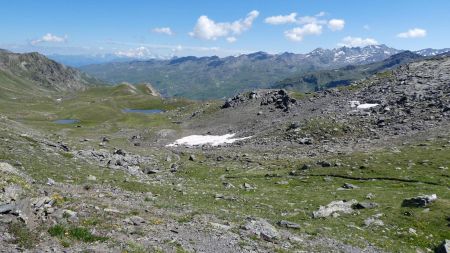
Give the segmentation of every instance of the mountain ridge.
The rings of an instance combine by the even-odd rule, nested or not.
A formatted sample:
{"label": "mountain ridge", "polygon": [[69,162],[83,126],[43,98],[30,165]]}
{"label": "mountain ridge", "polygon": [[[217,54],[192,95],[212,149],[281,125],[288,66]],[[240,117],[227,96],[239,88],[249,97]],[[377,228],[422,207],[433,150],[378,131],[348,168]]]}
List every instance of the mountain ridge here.
{"label": "mountain ridge", "polygon": [[47,91],[56,92],[67,92],[83,90],[88,87],[97,85],[102,82],[97,80],[78,70],[64,65],[49,59],[45,56],[36,52],[26,53],[14,53],[7,50],[0,50],[0,73],[4,81],[1,88],[6,89],[12,92],[19,93],[24,90],[39,90],[43,92]]}
{"label": "mountain ridge", "polygon": [[163,96],[174,97],[180,96],[195,99],[202,99],[221,98],[234,95],[239,92],[255,88],[267,88],[277,81],[292,75],[318,70],[339,68],[352,64],[364,64],[376,62],[384,59],[401,51],[391,48],[384,45],[379,45],[360,48],[317,49],[307,54],[300,54],[284,53],[275,55],[264,52],[258,52],[236,56],[230,56],[221,58],[216,56],[206,57],[199,57],[191,56],[175,58],[168,60],[157,60],[153,59],[142,61],[121,62],[84,66],[79,69],[97,78],[113,83],[129,82],[134,83],[150,82],[160,91]]}
{"label": "mountain ridge", "polygon": [[277,82],[272,88],[277,88],[290,89],[303,92],[315,91],[349,84],[353,81],[366,78],[377,73],[389,70],[404,64],[417,60],[425,58],[425,57],[410,51],[404,51],[397,54],[393,55],[386,59],[381,61],[362,65],[349,65],[342,68],[329,70],[323,70],[312,72],[290,77]]}

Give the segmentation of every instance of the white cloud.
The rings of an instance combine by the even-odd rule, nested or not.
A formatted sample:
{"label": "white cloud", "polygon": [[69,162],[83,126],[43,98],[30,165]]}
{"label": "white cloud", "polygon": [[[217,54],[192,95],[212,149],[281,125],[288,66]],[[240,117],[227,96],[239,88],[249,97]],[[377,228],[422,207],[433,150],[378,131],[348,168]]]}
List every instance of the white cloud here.
{"label": "white cloud", "polygon": [[247,30],[251,28],[254,21],[259,15],[259,11],[254,10],[247,14],[246,18],[244,19],[237,20],[233,22],[229,22],[217,23],[213,20],[204,15],[199,17],[193,31],[189,33],[190,36],[201,39],[208,40],[215,40],[221,37],[226,37],[230,35],[238,35]]}
{"label": "white cloud", "polygon": [[294,12],[288,15],[281,15],[268,17],[265,19],[265,23],[273,25],[278,25],[297,22],[296,16],[297,18],[297,13]]}
{"label": "white cloud", "polygon": [[402,38],[421,38],[426,36],[427,35],[427,31],[423,29],[417,28],[412,28],[414,29],[410,29],[406,32],[404,32],[397,34],[397,37]]}
{"label": "white cloud", "polygon": [[293,12],[293,13],[286,15],[270,16],[265,19],[265,23],[273,25],[279,25],[293,23],[302,25],[305,24],[309,24],[313,23],[318,24],[326,24],[328,20],[320,19],[318,18],[323,16],[327,14],[325,12],[321,12],[313,16],[303,16],[299,17],[298,18],[297,13]]}
{"label": "white cloud", "polygon": [[135,58],[143,58],[151,56],[151,53],[149,49],[143,46],[123,51],[119,51],[115,53],[116,55],[121,56]]}
{"label": "white cloud", "polygon": [[331,31],[338,31],[343,29],[345,25],[345,21],[341,19],[332,19],[328,21],[328,26]]}
{"label": "white cloud", "polygon": [[284,33],[286,38],[287,38],[292,41],[302,41],[305,36],[310,35],[320,35],[322,32],[322,26],[318,24],[314,23],[308,23],[310,24],[306,24],[301,27],[297,27],[290,30],[285,31]]}
{"label": "white cloud", "polygon": [[233,43],[237,41],[236,37],[227,37],[226,39],[229,43]]}
{"label": "white cloud", "polygon": [[162,27],[158,28],[154,28],[152,31],[156,33],[159,33],[169,35],[169,36],[174,35],[174,34],[170,27]]}
{"label": "white cloud", "polygon": [[367,38],[353,37],[349,36],[342,39],[341,43],[338,44],[338,46],[355,47],[362,47],[372,45],[377,45],[379,44],[375,39],[371,38]]}
{"label": "white cloud", "polygon": [[33,45],[36,45],[40,43],[47,42],[59,43],[66,42],[68,38],[66,34],[64,37],[60,37],[52,34],[51,33],[47,33],[39,39],[31,41],[32,46]]}

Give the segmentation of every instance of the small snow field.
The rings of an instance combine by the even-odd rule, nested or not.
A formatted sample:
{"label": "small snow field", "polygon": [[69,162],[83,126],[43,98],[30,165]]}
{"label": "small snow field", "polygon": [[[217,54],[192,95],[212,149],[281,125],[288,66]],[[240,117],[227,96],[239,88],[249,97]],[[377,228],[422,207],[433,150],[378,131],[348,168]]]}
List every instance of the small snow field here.
{"label": "small snow field", "polygon": [[187,136],[177,140],[173,143],[166,145],[166,147],[185,146],[198,146],[208,144],[208,145],[217,146],[223,144],[227,144],[232,143],[236,141],[243,140],[247,139],[252,137],[235,138],[231,138],[235,136],[235,134],[234,134],[227,134],[223,135],[193,135]]}
{"label": "small snow field", "polygon": [[361,104],[360,101],[354,100],[349,102],[351,108],[355,108],[361,110],[369,109],[375,107],[380,105],[376,103],[367,103]]}
{"label": "small snow field", "polygon": [[361,104],[356,107],[358,109],[364,110],[365,109],[369,109],[380,105],[378,104],[372,104],[366,103],[368,104]]}

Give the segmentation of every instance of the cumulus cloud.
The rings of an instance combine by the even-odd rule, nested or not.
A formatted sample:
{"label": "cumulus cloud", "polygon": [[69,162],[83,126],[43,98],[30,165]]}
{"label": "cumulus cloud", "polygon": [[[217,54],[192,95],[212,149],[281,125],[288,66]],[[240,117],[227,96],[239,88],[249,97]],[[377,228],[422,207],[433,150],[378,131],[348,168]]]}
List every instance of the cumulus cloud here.
{"label": "cumulus cloud", "polygon": [[158,28],[154,28],[152,31],[156,33],[164,34],[169,35],[169,36],[174,35],[174,34],[170,27],[162,27]]}
{"label": "cumulus cloud", "polygon": [[301,27],[296,27],[290,30],[288,30],[284,32],[286,38],[287,38],[292,41],[302,41],[305,36],[310,35],[320,35],[322,32],[322,26],[318,24],[314,23],[308,23],[310,24],[306,24]]}
{"label": "cumulus cloud", "polygon": [[218,23],[204,15],[199,17],[193,31],[189,33],[190,36],[201,39],[208,40],[215,40],[221,37],[233,37],[242,33],[247,30],[251,28],[255,19],[259,16],[259,11],[254,10],[247,14],[246,18],[237,20],[233,22],[224,22]]}
{"label": "cumulus cloud", "polygon": [[297,22],[297,13],[294,12],[288,15],[281,15],[268,17],[265,19],[265,23],[273,25],[278,25]]}
{"label": "cumulus cloud", "polygon": [[427,35],[427,31],[423,29],[417,28],[412,28],[414,29],[410,29],[406,32],[404,32],[397,34],[397,37],[402,38],[421,38],[426,36]]}
{"label": "cumulus cloud", "polygon": [[296,24],[299,26],[292,29],[284,31],[284,34],[286,38],[292,41],[302,41],[305,36],[312,35],[321,35],[323,26],[328,26],[331,31],[338,31],[343,29],[345,25],[345,21],[342,19],[332,19],[328,20],[324,18],[327,14],[323,11],[313,16],[298,16],[298,14],[294,12],[287,15],[270,16],[265,19],[265,23],[273,25],[292,24]]}
{"label": "cumulus cloud", "polygon": [[338,46],[355,47],[362,47],[372,45],[377,45],[379,44],[375,39],[371,38],[367,38],[353,37],[349,36],[342,39],[341,43],[338,44]]}
{"label": "cumulus cloud", "polygon": [[54,35],[50,33],[48,33],[46,34],[40,38],[32,41],[31,42],[32,45],[36,45],[40,43],[46,42],[59,43],[66,42],[68,37],[66,35],[62,37]]}
{"label": "cumulus cloud", "polygon": [[343,29],[345,25],[345,21],[341,19],[332,19],[328,21],[328,26],[331,31],[338,31]]}
{"label": "cumulus cloud", "polygon": [[136,58],[142,58],[149,57],[151,54],[150,50],[147,48],[143,46],[139,47],[127,50],[121,51],[116,52],[116,55],[125,57]]}

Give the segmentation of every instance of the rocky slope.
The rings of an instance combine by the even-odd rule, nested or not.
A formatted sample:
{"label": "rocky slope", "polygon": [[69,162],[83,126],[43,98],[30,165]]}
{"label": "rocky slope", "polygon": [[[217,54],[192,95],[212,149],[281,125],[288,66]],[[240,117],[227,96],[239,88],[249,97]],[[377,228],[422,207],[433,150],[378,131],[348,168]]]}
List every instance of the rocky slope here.
{"label": "rocky slope", "polygon": [[[221,110],[213,115],[198,112],[193,119],[188,121],[190,128],[215,134],[223,134],[229,132],[237,133],[239,137],[254,136],[243,143],[267,146],[270,150],[273,145],[295,145],[302,146],[304,138],[312,138],[314,145],[306,147],[307,153],[315,152],[313,148],[325,149],[329,146],[334,146],[334,150],[343,150],[366,140],[370,143],[375,142],[383,143],[390,138],[406,138],[420,132],[447,126],[450,113],[449,94],[450,68],[450,57],[444,56],[415,62],[400,67],[394,70],[360,81],[355,82],[347,88],[339,89],[332,89],[310,94],[305,94],[296,99],[290,98],[286,91],[269,91],[262,90],[242,94],[225,102]],[[371,108],[358,108],[357,104],[368,104]],[[302,132],[292,130],[304,128],[309,131]]]}
{"label": "rocky slope", "polygon": [[30,86],[36,85],[43,89],[51,91],[73,91],[86,89],[86,88],[100,83],[99,81],[86,75],[75,69],[57,63],[38,53],[28,53],[22,54],[14,53],[4,50],[0,50],[0,71],[2,75],[6,75],[13,76],[25,82],[33,83]]}

